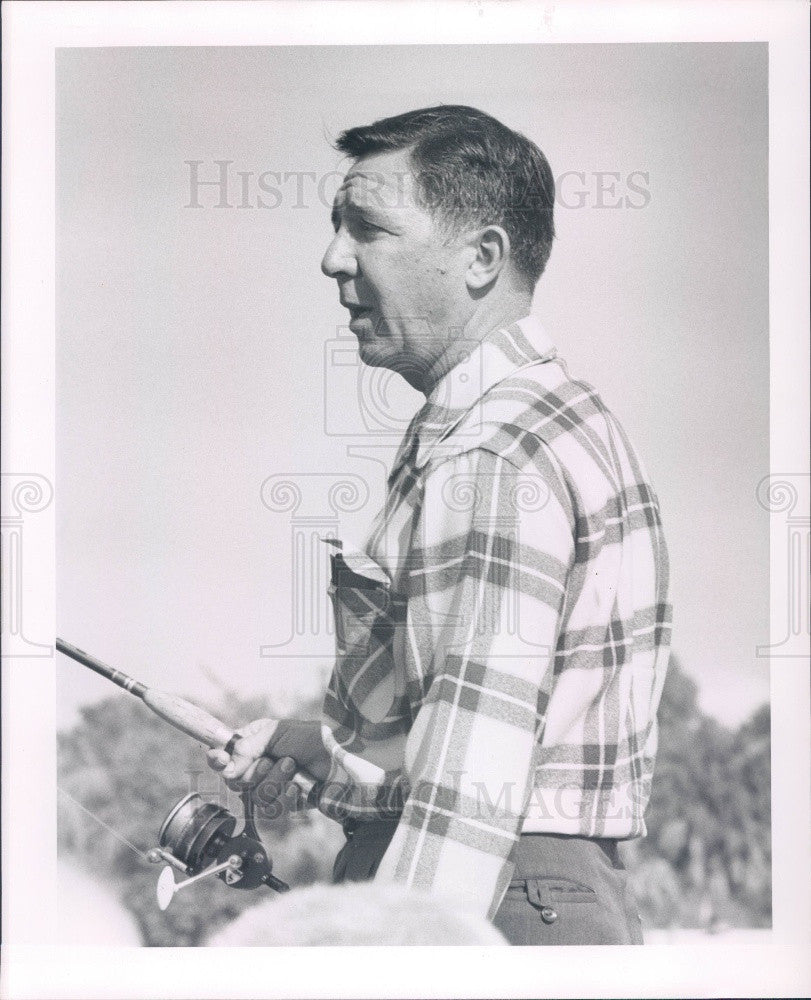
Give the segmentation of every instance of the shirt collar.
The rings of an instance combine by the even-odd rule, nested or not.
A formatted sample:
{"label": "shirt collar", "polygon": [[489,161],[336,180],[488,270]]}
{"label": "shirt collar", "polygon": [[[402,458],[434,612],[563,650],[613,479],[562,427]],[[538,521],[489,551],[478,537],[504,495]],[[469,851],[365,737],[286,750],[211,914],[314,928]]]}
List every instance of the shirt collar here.
{"label": "shirt collar", "polygon": [[425,464],[438,443],[450,433],[488,391],[523,367],[553,359],[556,355],[556,348],[536,317],[529,316],[508,326],[495,329],[468,350],[460,343],[460,360],[439,381],[422,407],[411,421],[394,462],[390,479],[394,476],[407,457],[411,458],[417,440],[413,463],[418,468]]}

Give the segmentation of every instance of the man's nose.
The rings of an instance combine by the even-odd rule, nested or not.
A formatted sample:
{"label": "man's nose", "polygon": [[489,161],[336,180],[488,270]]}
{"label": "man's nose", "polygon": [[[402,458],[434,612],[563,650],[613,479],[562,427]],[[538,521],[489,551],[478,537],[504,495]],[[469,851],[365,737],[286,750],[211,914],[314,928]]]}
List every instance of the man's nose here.
{"label": "man's nose", "polygon": [[348,239],[340,229],[332,239],[323,257],[321,264],[322,271],[327,277],[336,278],[340,276],[354,277],[357,269],[356,261]]}

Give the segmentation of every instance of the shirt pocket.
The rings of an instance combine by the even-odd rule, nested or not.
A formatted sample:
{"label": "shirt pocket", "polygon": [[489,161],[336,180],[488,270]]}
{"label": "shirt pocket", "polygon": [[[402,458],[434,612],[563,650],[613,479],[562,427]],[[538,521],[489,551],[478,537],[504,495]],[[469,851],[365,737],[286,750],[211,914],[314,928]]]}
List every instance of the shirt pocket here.
{"label": "shirt pocket", "polygon": [[392,602],[389,586],[354,572],[346,564],[341,555],[332,555],[332,575],[329,591],[335,618],[337,669],[340,677],[344,703],[353,714],[374,723],[386,717],[395,699],[396,682],[391,653],[391,643],[394,625],[391,612]]}
{"label": "shirt pocket", "polygon": [[368,650],[373,629],[385,620],[389,605],[389,588],[384,584],[353,572],[346,564],[340,555],[332,555],[332,577],[328,591],[333,607],[335,620],[337,652],[339,656],[365,656]]}

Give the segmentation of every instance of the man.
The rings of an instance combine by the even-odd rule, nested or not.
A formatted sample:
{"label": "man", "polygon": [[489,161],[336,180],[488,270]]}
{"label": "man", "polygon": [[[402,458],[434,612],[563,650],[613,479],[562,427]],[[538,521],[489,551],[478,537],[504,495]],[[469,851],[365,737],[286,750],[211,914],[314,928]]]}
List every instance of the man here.
{"label": "man", "polygon": [[374,878],[464,899],[471,909],[487,915],[513,944],[641,943],[640,926],[617,849],[618,840],[643,835],[656,743],[655,715],[666,669],[670,632],[666,554],[656,498],[623,431],[592,388],[572,379],[530,310],[533,290],[549,258],[553,236],[554,179],[543,153],[525,138],[471,107],[441,106],[408,113],[344,132],[336,145],[353,160],[333,206],[334,235],[322,262],[323,273],[335,280],[364,364],[396,370],[427,397],[394,459],[385,507],[376,520],[360,563],[333,555],[333,587],[339,651],[324,705],[324,724],[261,719],[247,727],[232,759],[215,750],[209,760],[232,783],[268,774],[271,783],[286,783],[297,765],[319,780],[309,803],[343,822],[348,839],[335,864],[335,881]]}

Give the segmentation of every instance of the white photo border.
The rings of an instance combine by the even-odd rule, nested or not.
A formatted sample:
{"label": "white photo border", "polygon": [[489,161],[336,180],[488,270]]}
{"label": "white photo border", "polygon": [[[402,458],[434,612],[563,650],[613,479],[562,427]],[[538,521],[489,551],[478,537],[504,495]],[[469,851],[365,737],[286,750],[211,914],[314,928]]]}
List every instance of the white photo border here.
{"label": "white photo border", "polygon": [[[268,2],[4,3],[3,102],[3,458],[4,471],[55,477],[54,420],[54,56],[56,48],[73,46],[520,43],[764,41],[769,43],[770,202],[771,473],[803,473],[808,457],[808,6],[788,0],[749,2],[550,3],[486,0],[272,0]],[[811,990],[806,948],[811,929],[808,773],[810,769],[808,658],[774,660],[772,674],[774,919],[769,943],[757,948],[737,945],[649,946],[642,949],[545,949],[542,960],[534,949],[467,949],[461,962],[458,949],[412,949],[405,963],[398,949],[274,949],[224,955],[219,949],[87,949],[56,947],[56,801],[55,684],[53,660],[3,658],[3,996],[23,997],[360,997],[803,996]],[[33,634],[54,636],[54,508],[59,496],[39,517],[29,542],[38,602],[26,608]],[[786,523],[772,517],[772,641],[779,641],[786,620],[781,595]]]}

